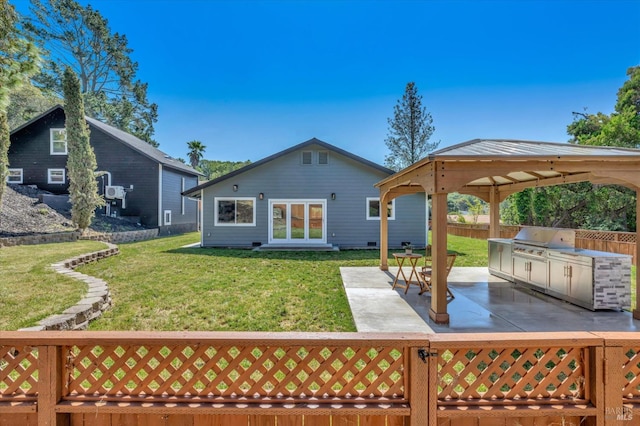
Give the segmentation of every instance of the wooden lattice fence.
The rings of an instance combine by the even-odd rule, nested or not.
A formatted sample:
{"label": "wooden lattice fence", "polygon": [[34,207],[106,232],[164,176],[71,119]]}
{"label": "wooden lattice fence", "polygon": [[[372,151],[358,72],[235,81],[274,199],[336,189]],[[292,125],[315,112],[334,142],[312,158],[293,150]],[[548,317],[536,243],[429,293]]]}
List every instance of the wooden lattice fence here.
{"label": "wooden lattice fence", "polygon": [[640,417],[640,333],[574,333],[418,334],[327,333],[321,334],[265,333],[13,332],[0,332],[0,425],[189,425],[198,426],[229,425],[350,425],[371,426],[430,425],[462,426],[519,425],[610,425]]}

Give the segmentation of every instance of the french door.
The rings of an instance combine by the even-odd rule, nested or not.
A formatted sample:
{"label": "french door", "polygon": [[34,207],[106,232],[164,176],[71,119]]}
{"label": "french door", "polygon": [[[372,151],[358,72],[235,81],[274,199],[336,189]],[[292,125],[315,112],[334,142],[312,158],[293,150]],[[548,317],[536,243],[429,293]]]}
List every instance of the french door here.
{"label": "french door", "polygon": [[326,223],[325,219],[326,211],[326,200],[313,199],[315,200],[269,200],[269,243],[284,244],[317,244],[326,243]]}

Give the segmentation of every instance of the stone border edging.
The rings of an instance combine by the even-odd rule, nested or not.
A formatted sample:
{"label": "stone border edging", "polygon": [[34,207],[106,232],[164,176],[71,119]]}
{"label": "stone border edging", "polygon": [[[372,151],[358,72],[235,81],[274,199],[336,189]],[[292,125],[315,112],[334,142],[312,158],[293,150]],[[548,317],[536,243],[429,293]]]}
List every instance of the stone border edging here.
{"label": "stone border edging", "polygon": [[73,271],[76,267],[119,254],[119,248],[114,244],[105,242],[109,248],[99,251],[85,254],[56,263],[51,265],[52,269],[56,272],[84,282],[88,285],[88,291],[80,301],[60,314],[55,314],[39,321],[39,325],[18,330],[20,331],[72,330],[83,330],[87,328],[89,322],[101,316],[103,312],[111,306],[111,298],[107,283],[103,280]]}

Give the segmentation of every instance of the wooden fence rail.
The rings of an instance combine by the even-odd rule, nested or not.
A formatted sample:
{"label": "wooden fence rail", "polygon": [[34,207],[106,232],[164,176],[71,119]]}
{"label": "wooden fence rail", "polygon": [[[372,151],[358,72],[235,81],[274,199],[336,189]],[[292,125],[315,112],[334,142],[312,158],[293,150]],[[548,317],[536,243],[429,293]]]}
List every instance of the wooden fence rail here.
{"label": "wooden fence rail", "polygon": [[[595,250],[630,255],[633,257],[633,262],[635,262],[636,256],[636,234],[631,232],[598,231],[575,229],[576,236],[575,243],[576,248]],[[448,223],[447,232],[453,235],[479,239],[489,239],[489,224],[468,224]],[[514,238],[521,228],[520,226],[514,226],[500,225],[500,238]]]}
{"label": "wooden fence rail", "polygon": [[532,333],[458,334],[282,333],[13,332],[1,332],[0,337],[0,425],[148,425],[185,425],[202,426],[225,425],[352,425],[369,426],[422,425],[473,426],[506,425],[607,425],[636,424],[640,418],[640,333]]}

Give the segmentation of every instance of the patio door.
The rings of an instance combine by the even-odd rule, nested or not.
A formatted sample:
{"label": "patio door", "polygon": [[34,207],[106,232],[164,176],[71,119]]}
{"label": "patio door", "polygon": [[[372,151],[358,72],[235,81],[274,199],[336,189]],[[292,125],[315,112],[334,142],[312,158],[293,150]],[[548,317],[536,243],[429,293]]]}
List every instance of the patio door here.
{"label": "patio door", "polygon": [[270,200],[269,203],[270,210],[269,219],[270,224],[269,229],[269,243],[282,244],[322,244],[326,243],[326,223],[325,218],[326,204],[326,200]]}

